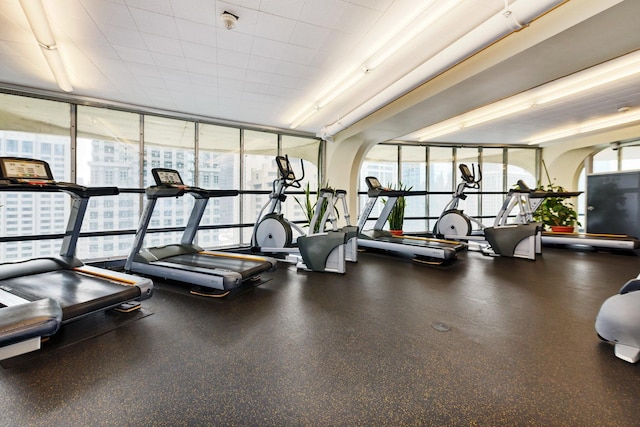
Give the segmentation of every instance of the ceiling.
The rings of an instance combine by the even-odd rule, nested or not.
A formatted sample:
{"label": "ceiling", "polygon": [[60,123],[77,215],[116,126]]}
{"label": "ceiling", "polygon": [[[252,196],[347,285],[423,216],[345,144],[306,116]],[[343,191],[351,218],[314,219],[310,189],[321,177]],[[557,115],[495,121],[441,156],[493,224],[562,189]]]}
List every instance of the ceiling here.
{"label": "ceiling", "polygon": [[[74,99],[96,99],[108,103],[287,130],[299,112],[319,102],[322,93],[351,72],[358,72],[378,49],[437,12],[437,8],[454,0],[229,0],[61,0],[43,2],[74,91],[66,94],[58,88],[26,19],[18,0],[3,0],[0,15],[0,86],[60,94]],[[640,49],[640,34],[635,17],[640,16],[640,3],[636,0],[537,0],[527,15],[505,17],[505,4],[514,12],[528,0],[459,0],[452,9],[429,25],[404,46],[396,48],[392,56],[298,126],[296,130],[343,140],[356,136],[373,143],[393,139],[416,141],[416,131],[426,126],[636,50]],[[610,113],[621,106],[640,107],[640,77],[627,79],[582,96],[438,138],[438,142],[523,144],[532,133]],[[497,31],[486,37],[474,36],[484,23],[495,19],[505,21]],[[225,10],[239,17],[236,27],[227,31],[219,18]],[[528,26],[508,36],[515,27],[513,18]],[[542,24],[555,21],[553,32]],[[509,48],[512,39],[519,47]]]}

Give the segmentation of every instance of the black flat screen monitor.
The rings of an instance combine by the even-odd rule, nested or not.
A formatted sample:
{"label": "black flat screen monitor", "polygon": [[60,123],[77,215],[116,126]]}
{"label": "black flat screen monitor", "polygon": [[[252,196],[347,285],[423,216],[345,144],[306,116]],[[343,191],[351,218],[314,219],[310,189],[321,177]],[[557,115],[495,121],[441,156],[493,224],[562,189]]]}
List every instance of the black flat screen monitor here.
{"label": "black flat screen monitor", "polygon": [[166,185],[170,186],[177,185],[184,185],[179,173],[177,170],[160,168],[155,168],[152,170],[152,174],[157,185]]}

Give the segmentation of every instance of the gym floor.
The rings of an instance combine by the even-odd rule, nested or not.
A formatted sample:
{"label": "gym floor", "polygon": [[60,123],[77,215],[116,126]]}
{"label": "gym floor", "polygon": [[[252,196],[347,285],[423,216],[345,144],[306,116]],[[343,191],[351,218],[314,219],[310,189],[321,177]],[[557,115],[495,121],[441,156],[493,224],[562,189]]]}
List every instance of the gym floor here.
{"label": "gym floor", "polygon": [[191,296],[186,288],[157,281],[154,297],[143,302],[143,316],[93,338],[73,340],[72,323],[64,334],[66,343],[0,370],[0,425],[64,426],[83,425],[144,425],[351,426],[452,425],[637,426],[637,402],[640,395],[639,367],[615,358],[611,346],[597,339],[593,322],[602,302],[640,272],[637,256],[544,247],[544,255],[535,261],[488,257],[472,252],[461,254],[459,262],[445,267],[430,267],[376,253],[361,253],[358,264],[350,264],[345,275],[298,272],[286,263],[263,277],[267,282],[232,298],[220,299]]}

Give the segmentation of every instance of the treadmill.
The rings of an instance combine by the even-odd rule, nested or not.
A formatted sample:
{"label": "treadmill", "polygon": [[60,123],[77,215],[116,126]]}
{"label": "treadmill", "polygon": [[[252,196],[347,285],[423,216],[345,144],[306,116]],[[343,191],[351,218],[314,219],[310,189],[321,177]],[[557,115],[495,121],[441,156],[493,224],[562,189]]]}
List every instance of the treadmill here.
{"label": "treadmill", "polygon": [[[220,297],[228,295],[230,291],[250,281],[255,282],[259,281],[259,275],[275,269],[276,262],[273,258],[219,251],[206,251],[193,243],[208,202],[211,197],[238,196],[238,190],[209,190],[185,185],[177,170],[162,168],[154,168],[152,172],[156,185],[146,188],[146,202],[136,234],[133,247],[125,265],[125,271],[196,285],[190,293],[203,296]],[[143,242],[157,201],[161,198],[173,198],[182,197],[187,194],[195,198],[194,206],[182,235],[180,243],[156,247],[143,248]]]}
{"label": "treadmill", "polygon": [[[368,188],[368,200],[358,221],[357,228],[360,232],[357,239],[358,247],[374,249],[412,255],[415,261],[431,264],[441,264],[455,260],[458,252],[467,248],[463,242],[441,239],[410,236],[393,236],[390,232],[383,229],[393,207],[397,201],[398,197],[407,195],[407,191],[397,190],[391,190],[383,187],[377,178],[369,176],[365,178]],[[377,200],[380,196],[387,197],[385,205],[372,230],[364,230],[365,224]]]}
{"label": "treadmill", "polygon": [[[634,237],[625,235],[607,234],[547,232],[542,231],[539,244],[546,245],[589,246],[594,248],[598,248],[630,251],[640,249],[640,240]],[[518,214],[515,221],[523,223],[529,223],[533,222],[533,214],[547,197],[576,197],[582,193],[578,191],[566,191],[560,192],[556,191],[532,190],[527,187],[521,180],[517,183],[520,189],[516,191],[526,195],[524,201],[525,211]],[[506,218],[508,214],[501,211],[496,221],[502,221]]]}
{"label": "treadmill", "polygon": [[542,243],[546,245],[576,245],[589,246],[594,248],[598,248],[618,250],[626,250],[628,251],[640,249],[640,240],[634,237],[624,235],[606,234],[578,233],[574,233],[542,232]]}
{"label": "treadmill", "polygon": [[55,182],[48,163],[40,160],[12,157],[0,157],[0,191],[11,192],[65,192],[73,198],[71,211],[59,256],[40,258],[0,264],[0,360],[40,349],[42,338],[55,334],[62,325],[99,311],[115,308],[121,311],[132,311],[141,307],[139,302],[152,296],[153,283],[150,279],[85,265],[74,255],[85,212],[90,198],[96,196],[118,195],[119,191],[114,187],[85,187],[72,183]]}

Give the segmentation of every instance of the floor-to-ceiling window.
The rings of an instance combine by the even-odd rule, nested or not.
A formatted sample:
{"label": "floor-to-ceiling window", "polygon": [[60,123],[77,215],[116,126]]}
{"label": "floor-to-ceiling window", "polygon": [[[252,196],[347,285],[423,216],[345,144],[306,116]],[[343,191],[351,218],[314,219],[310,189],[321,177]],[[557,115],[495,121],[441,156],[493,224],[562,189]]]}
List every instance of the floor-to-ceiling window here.
{"label": "floor-to-ceiling window", "polygon": [[[210,189],[240,189],[240,129],[207,124],[200,124],[198,130],[199,134],[198,143],[198,185],[203,188]],[[200,225],[206,226],[211,225],[217,226],[234,224],[238,221],[240,209],[240,197],[222,197],[210,199]],[[204,247],[220,247],[231,246],[240,241],[240,230],[236,228],[222,228],[201,230],[197,233],[198,244]]]}
{"label": "floor-to-ceiling window", "polygon": [[[401,161],[400,165],[401,177],[400,181],[404,188],[410,189],[416,191],[422,191],[427,189],[427,160],[426,156],[427,152],[426,147],[420,146],[401,146],[400,151]],[[408,231],[417,231],[427,229],[428,224],[426,219],[411,219],[415,217],[424,217],[424,212],[426,212],[428,198],[424,195],[417,195],[411,197],[406,205],[405,214],[405,219],[403,228]]]}
{"label": "floor-to-ceiling window", "polygon": [[[371,148],[363,162],[360,170],[359,187],[359,192],[367,192],[367,187],[365,178],[369,176],[376,177],[383,186],[397,188],[399,184],[398,181],[398,158],[398,148],[394,145],[379,144]],[[376,203],[374,210],[370,213],[372,217],[377,217],[380,213],[383,207],[382,203]],[[367,195],[359,195],[359,208],[363,207],[367,199]]]}
{"label": "floor-to-ceiling window", "polygon": [[314,207],[317,200],[317,192],[320,187],[331,186],[330,180],[321,181],[319,176],[318,163],[318,158],[320,146],[320,140],[282,135],[280,143],[280,151],[281,155],[286,155],[289,159],[298,179],[303,178],[299,183],[300,187],[291,189],[291,190],[306,193],[304,194],[295,194],[287,198],[283,206],[283,212],[287,218],[295,223],[304,223],[309,221],[313,215],[313,209],[307,211],[306,206]]}
{"label": "floor-to-ceiling window", "polygon": [[[276,154],[289,154],[295,167],[302,158],[305,166],[305,181],[314,193],[318,187],[322,144],[316,137],[221,125],[199,120],[157,115],[139,111],[50,100],[16,94],[0,93],[0,155],[38,158],[48,161],[57,181],[73,181],[86,186],[114,186],[122,190],[118,196],[95,197],[90,203],[85,218],[77,254],[82,259],[122,257],[128,254],[144,201],[143,188],[154,184],[151,171],[154,167],[177,169],[185,183],[211,189],[234,189],[242,191],[242,197],[211,198],[201,224],[204,228],[198,232],[197,243],[204,247],[227,247],[250,243],[251,227],[261,207],[266,201],[277,171],[274,161]],[[45,237],[64,233],[70,205],[68,195],[52,193],[41,194],[2,192],[0,196],[0,238],[6,238],[0,245],[0,260],[13,260],[58,254],[60,241]],[[178,199],[163,199],[158,202],[150,225],[152,229],[175,229],[185,225],[194,200],[186,196]],[[148,233],[145,245],[156,245],[176,242],[182,231],[174,231],[167,233]],[[293,220],[304,222],[304,216],[291,197],[285,205]],[[29,236],[46,236],[40,240],[29,240]]]}
{"label": "floor-to-ceiling window", "polygon": [[[152,169],[157,167],[177,170],[185,185],[196,185],[195,160],[195,122],[148,115],[144,117],[143,133],[144,137],[144,186],[155,184],[152,173]],[[178,227],[185,226],[193,206],[194,200],[190,195],[178,198],[162,198],[158,200],[150,222],[150,229]],[[181,232],[148,233],[145,237],[145,246],[157,246],[163,244],[175,243],[180,240]]]}
{"label": "floor-to-ceiling window", "polygon": [[[384,143],[374,146],[366,155],[360,169],[360,182],[359,191],[366,191],[364,177],[374,175],[385,185],[397,186],[401,182],[415,190],[427,191],[427,196],[409,196],[406,201],[406,217],[404,230],[410,232],[432,230],[438,218],[451,200],[457,185],[462,181],[459,166],[464,163],[475,173],[476,179],[480,179],[479,188],[465,189],[466,199],[460,201],[458,208],[486,225],[492,225],[510,187],[519,180],[524,180],[531,188],[536,185],[538,149],[534,148],[500,147],[489,147],[419,146],[407,144]],[[382,202],[370,216],[374,217],[380,212]],[[360,196],[360,208],[364,203],[367,196]]]}
{"label": "floor-to-ceiling window", "polygon": [[[7,94],[0,94],[0,155],[5,156],[43,159],[49,163],[54,179],[58,181],[69,181],[71,176],[70,145],[70,104],[27,97],[20,97]],[[64,233],[70,205],[68,195],[59,193],[1,192],[0,197],[0,237],[20,237],[20,240],[7,242],[0,244],[0,260],[15,260],[28,258],[34,256],[50,256],[58,253],[61,240],[31,240],[22,236],[31,236]]]}
{"label": "floor-to-ceiling window", "polygon": [[[76,183],[87,186],[114,186],[120,188],[141,188],[140,171],[140,114],[87,106],[77,106],[77,150]],[[124,193],[116,196],[95,197],[90,200],[82,231],[89,232],[136,229],[140,212],[139,194]],[[83,258],[98,258],[127,255],[133,242],[133,235],[119,235],[115,236],[85,237],[79,240],[78,255]]]}
{"label": "floor-to-ceiling window", "polygon": [[[242,195],[243,205],[243,222],[252,224],[256,221],[261,210],[269,201],[268,193],[273,187],[272,182],[278,178],[278,170],[276,165],[275,158],[278,154],[278,139],[277,134],[246,130],[243,133],[243,162],[244,168],[243,189],[247,191],[266,192],[261,194],[246,194]],[[251,242],[252,229],[243,229],[242,241],[245,245]]]}

